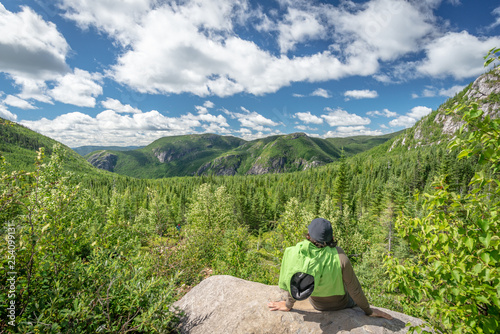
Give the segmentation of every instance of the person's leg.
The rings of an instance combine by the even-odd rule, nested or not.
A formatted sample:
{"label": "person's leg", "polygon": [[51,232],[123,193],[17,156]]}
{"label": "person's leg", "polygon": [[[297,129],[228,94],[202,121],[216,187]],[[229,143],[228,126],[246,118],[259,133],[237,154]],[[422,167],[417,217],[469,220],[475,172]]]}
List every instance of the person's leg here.
{"label": "person's leg", "polygon": [[351,308],[357,306],[347,292],[345,295],[332,296],[326,297],[318,297],[312,296],[308,299],[313,307],[314,308],[319,311],[335,311],[347,308]]}

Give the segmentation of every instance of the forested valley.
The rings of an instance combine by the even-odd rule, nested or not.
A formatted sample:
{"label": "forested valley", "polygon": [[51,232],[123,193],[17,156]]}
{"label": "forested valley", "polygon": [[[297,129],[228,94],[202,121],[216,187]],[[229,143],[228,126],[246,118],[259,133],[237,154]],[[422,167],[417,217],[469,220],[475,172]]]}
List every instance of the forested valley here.
{"label": "forested valley", "polygon": [[[464,103],[461,93],[449,105],[464,122],[462,134],[421,145],[410,141],[418,126],[431,141],[435,112],[398,137],[370,150],[325,166],[294,173],[241,176],[205,176],[142,180],[118,175],[69,172],[64,169],[65,151],[56,144],[49,158],[40,150],[33,170],[9,172],[3,156],[0,197],[1,247],[5,250],[2,265],[0,303],[0,319],[9,319],[10,293],[14,294],[16,331],[27,333],[134,333],[175,332],[180,315],[170,305],[208,275],[230,275],[265,284],[277,285],[281,258],[285,248],[302,240],[312,219],[321,216],[331,221],[336,239],[351,260],[371,304],[423,318],[432,326],[444,332],[462,332],[493,333],[499,330],[500,257],[498,227],[500,121],[483,114],[474,103]],[[7,323],[2,322],[0,330],[7,330]]]}

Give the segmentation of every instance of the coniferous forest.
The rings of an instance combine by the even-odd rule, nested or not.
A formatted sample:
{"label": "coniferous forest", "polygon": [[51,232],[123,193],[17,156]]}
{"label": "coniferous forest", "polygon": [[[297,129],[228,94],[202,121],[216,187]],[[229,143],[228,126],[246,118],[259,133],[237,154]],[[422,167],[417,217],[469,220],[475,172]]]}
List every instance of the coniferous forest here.
{"label": "coniferous forest", "polygon": [[[348,255],[370,303],[421,318],[441,332],[466,333],[494,333],[500,331],[500,275],[498,271],[500,260],[499,217],[500,121],[484,115],[473,101],[465,101],[459,93],[446,107],[454,117],[464,122],[459,135],[428,145],[400,145],[402,135],[408,139],[415,128],[370,150],[321,167],[293,173],[239,176],[205,176],[156,179],[137,179],[116,174],[66,168],[65,162],[73,159],[62,145],[39,149],[31,167],[15,169],[12,161],[1,158],[0,198],[1,244],[4,253],[0,278],[0,331],[15,330],[22,333],[174,333],[181,314],[171,307],[172,303],[209,275],[229,275],[276,286],[283,250],[303,239],[312,218],[323,217],[331,221],[338,244]],[[424,130],[432,128],[434,113],[416,124]],[[14,127],[8,122],[2,122],[1,127]],[[15,322],[16,327],[8,327],[9,320]]]}

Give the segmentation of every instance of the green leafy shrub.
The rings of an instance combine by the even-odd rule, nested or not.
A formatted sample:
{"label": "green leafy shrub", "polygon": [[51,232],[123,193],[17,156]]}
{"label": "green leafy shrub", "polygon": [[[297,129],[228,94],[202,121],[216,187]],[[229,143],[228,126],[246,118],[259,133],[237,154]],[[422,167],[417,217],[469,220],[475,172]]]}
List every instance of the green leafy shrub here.
{"label": "green leafy shrub", "polygon": [[[169,308],[175,296],[171,278],[156,276],[153,266],[153,259],[149,253],[140,251],[140,239],[131,232],[123,217],[110,215],[108,220],[103,209],[88,192],[72,181],[72,176],[61,171],[62,150],[56,146],[48,164],[43,163],[43,149],[39,154],[34,172],[2,173],[0,177],[1,234],[0,247],[7,250],[10,243],[15,246],[15,264],[9,263],[6,257],[2,258],[2,267],[0,271],[0,319],[7,319],[7,305],[15,302],[15,325],[2,323],[0,329],[14,332],[67,333],[123,333],[132,331],[138,333],[165,332],[174,331],[178,318]],[[7,294],[8,288],[15,286],[15,294]],[[15,277],[15,285],[8,281],[10,277]],[[14,230],[9,230],[7,226],[15,226]],[[16,275],[7,274],[14,271]]]}
{"label": "green leafy shrub", "polygon": [[275,256],[276,260],[280,262],[286,248],[293,246],[304,239],[307,232],[307,227],[314,217],[312,213],[305,209],[299,202],[297,198],[291,198],[286,204],[284,212],[280,218],[276,227],[271,242],[273,249],[273,255]]}
{"label": "green leafy shrub", "polygon": [[472,191],[462,196],[450,190],[443,177],[435,183],[434,192],[424,194],[423,217],[401,216],[396,225],[400,235],[407,240],[413,252],[412,257],[403,260],[393,257],[387,257],[385,265],[391,280],[389,287],[405,296],[401,301],[409,312],[427,319],[431,326],[443,332],[464,333],[498,333],[500,329],[500,222],[498,209],[500,205],[500,183],[498,176],[500,165],[500,119],[491,120],[489,116],[484,117],[483,112],[477,109],[477,104],[471,104],[470,107],[458,107],[464,114],[463,118],[466,123],[461,130],[461,135],[450,144],[450,148],[463,148],[458,158],[469,158],[477,156],[478,162],[486,167],[484,171],[475,174],[471,182]]}

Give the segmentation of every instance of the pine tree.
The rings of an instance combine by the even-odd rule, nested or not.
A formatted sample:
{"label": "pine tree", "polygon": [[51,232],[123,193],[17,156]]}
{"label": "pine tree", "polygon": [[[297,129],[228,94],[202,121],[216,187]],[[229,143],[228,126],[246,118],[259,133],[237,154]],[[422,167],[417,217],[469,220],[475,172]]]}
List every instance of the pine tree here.
{"label": "pine tree", "polygon": [[333,198],[334,198],[338,206],[341,213],[344,211],[344,206],[346,203],[349,189],[349,185],[347,177],[347,167],[345,154],[343,148],[341,154],[341,155],[336,176],[334,184]]}

